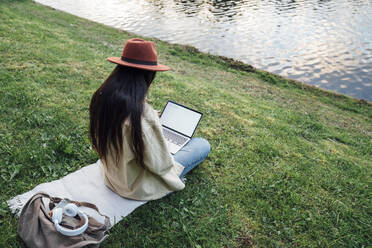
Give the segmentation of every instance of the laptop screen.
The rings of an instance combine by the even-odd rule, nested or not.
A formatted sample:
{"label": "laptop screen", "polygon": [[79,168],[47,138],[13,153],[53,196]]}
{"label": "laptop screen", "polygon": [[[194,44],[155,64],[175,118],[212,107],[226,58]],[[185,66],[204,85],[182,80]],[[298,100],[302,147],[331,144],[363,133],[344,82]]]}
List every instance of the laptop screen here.
{"label": "laptop screen", "polygon": [[194,131],[198,124],[202,116],[202,114],[193,110],[187,108],[172,102],[168,101],[166,106],[160,118],[161,124],[167,127],[183,134],[189,137],[193,135]]}

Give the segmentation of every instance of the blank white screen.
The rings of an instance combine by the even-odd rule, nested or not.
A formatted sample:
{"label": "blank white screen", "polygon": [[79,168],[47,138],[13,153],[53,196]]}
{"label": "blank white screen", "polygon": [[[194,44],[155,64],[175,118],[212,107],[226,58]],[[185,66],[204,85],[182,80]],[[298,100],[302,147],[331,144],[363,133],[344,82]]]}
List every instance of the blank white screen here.
{"label": "blank white screen", "polygon": [[171,102],[168,102],[162,114],[161,119],[161,124],[166,126],[179,132],[190,137],[191,137],[202,115],[198,113],[178,105]]}

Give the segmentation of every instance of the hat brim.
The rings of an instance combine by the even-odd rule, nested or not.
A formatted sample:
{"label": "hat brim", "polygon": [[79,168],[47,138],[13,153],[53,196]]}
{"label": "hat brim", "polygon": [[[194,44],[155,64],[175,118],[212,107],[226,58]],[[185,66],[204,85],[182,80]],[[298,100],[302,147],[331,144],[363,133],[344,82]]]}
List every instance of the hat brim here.
{"label": "hat brim", "polygon": [[131,63],[123,61],[120,57],[110,57],[106,59],[108,60],[107,61],[121,65],[125,66],[132,67],[145,70],[156,71],[168,71],[170,68],[167,66],[159,64],[157,65],[144,65]]}

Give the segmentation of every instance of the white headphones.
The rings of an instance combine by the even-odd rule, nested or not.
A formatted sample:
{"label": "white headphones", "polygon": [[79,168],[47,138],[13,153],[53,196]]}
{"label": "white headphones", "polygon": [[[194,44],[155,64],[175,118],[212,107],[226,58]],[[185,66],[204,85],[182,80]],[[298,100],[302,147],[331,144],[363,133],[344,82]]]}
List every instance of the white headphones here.
{"label": "white headphones", "polygon": [[[52,214],[52,220],[57,231],[64,235],[69,236],[76,236],[82,233],[87,229],[88,225],[88,216],[83,212],[79,210],[78,206],[72,203],[67,203],[67,202],[63,200],[53,209]],[[79,217],[84,219],[84,225],[76,229],[68,229],[63,227],[59,225],[62,221],[63,215],[63,213],[68,216],[73,217],[77,215],[79,215]]]}

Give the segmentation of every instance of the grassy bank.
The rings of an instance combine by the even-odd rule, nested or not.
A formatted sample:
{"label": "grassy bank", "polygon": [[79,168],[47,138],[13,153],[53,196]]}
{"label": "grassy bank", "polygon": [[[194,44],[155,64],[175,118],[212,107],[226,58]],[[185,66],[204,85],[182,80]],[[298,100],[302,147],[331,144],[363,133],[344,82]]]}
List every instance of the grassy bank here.
{"label": "grassy bank", "polygon": [[[170,66],[173,70],[158,74],[149,96],[155,108],[160,109],[169,98],[199,110],[205,114],[196,134],[210,140],[212,151],[209,158],[188,176],[185,190],[142,206],[110,230],[110,238],[104,242],[103,247],[361,247],[372,244],[371,174],[372,138],[372,105],[313,88],[225,59],[200,53],[194,49],[154,40],[161,62]],[[88,109],[90,97],[115,66],[104,59],[109,56],[119,56],[125,41],[133,35],[79,18],[27,1],[0,1],[0,191],[0,247],[23,247],[16,230],[17,220],[8,210],[5,201],[44,182],[51,181],[96,161],[98,157],[89,149],[88,130]]]}

